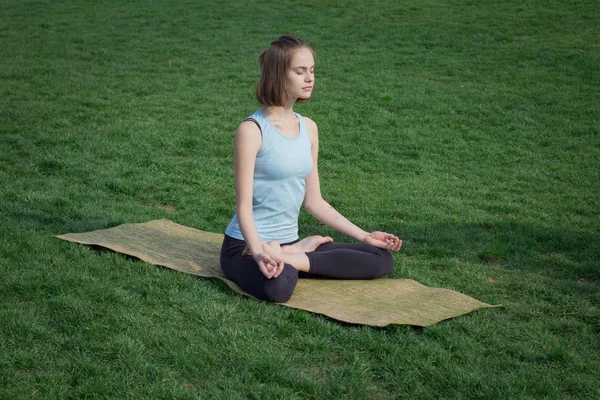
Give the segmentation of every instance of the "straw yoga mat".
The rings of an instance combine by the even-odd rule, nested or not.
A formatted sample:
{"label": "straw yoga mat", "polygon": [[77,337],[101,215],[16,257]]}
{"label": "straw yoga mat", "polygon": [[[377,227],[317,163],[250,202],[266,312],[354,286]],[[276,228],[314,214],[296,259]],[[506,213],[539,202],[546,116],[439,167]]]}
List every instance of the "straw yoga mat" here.
{"label": "straw yoga mat", "polygon": [[[291,299],[282,305],[325,315],[334,319],[351,323],[384,326],[391,324],[426,326],[482,308],[495,307],[452,290],[431,288],[409,279],[346,280],[300,279]],[[138,258],[144,261],[194,275],[223,279],[231,289],[247,296],[236,284],[226,279],[219,266],[220,246],[224,235],[192,229],[166,220],[156,220],[145,223],[121,225],[113,228],[83,233],[73,233],[56,236],[64,240],[103,247]]]}

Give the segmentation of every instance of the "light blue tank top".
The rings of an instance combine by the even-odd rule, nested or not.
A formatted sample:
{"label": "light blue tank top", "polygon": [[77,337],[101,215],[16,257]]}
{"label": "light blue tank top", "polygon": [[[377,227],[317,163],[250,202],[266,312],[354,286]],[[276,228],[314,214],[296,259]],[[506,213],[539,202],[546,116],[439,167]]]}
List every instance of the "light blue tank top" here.
{"label": "light blue tank top", "polygon": [[[312,170],[313,165],[311,150],[311,143],[304,119],[301,115],[294,113],[299,120],[299,133],[297,137],[291,138],[285,136],[279,132],[270,120],[259,111],[247,118],[256,121],[260,127],[262,135],[262,144],[257,154],[254,171],[254,180],[252,204],[254,218],[260,239],[266,242],[276,240],[281,243],[287,243],[298,239],[298,217],[306,189],[305,180]],[[244,240],[238,222],[237,215],[234,216],[226,230],[227,235],[237,239]]]}

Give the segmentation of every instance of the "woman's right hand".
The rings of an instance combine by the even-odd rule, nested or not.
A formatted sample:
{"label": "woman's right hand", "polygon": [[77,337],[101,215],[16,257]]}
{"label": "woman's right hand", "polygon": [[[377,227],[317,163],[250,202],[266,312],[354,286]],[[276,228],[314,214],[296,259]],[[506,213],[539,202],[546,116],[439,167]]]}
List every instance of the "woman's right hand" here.
{"label": "woman's right hand", "polygon": [[283,261],[279,261],[279,262],[275,260],[265,252],[262,252],[252,256],[258,265],[260,270],[263,274],[263,275],[269,279],[273,278],[277,278],[281,273],[283,271],[284,265]]}

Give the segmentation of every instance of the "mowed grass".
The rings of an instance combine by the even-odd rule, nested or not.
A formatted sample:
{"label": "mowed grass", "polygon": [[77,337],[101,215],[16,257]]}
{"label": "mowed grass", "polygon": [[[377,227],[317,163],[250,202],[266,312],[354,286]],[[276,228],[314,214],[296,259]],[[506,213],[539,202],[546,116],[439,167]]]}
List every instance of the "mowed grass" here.
{"label": "mowed grass", "polygon": [[[0,252],[0,398],[255,398],[317,399],[470,398],[600,398],[600,222],[600,113],[600,17],[594,1],[362,1],[210,2],[186,1],[7,1],[0,8]],[[253,96],[258,54],[274,39],[285,32],[305,38],[317,51],[316,88],[312,101],[295,109],[320,124],[322,193],[337,209],[364,229],[393,231],[405,240],[391,278],[412,278],[426,285],[454,289],[504,308],[479,311],[426,328],[349,326],[314,314],[242,298],[218,281],[197,278],[150,265],[111,252],[60,241],[52,236],[162,218],[203,230],[223,232],[234,211],[232,135],[240,121],[259,107]],[[302,213],[301,233],[340,236]]]}

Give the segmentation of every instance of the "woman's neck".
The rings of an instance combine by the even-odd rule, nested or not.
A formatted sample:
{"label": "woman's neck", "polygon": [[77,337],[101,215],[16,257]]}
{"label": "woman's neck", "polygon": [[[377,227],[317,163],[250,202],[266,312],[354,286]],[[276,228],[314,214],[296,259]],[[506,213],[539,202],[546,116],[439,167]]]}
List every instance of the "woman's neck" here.
{"label": "woman's neck", "polygon": [[270,116],[274,119],[280,120],[284,120],[288,119],[295,118],[295,115],[293,111],[293,105],[287,106],[280,107],[282,106],[265,106],[260,110],[266,116]]}

